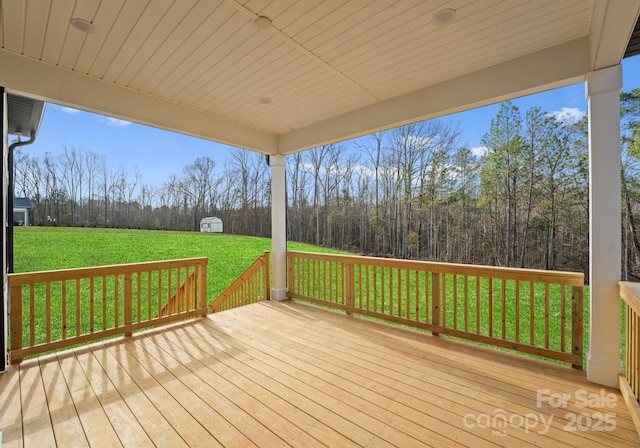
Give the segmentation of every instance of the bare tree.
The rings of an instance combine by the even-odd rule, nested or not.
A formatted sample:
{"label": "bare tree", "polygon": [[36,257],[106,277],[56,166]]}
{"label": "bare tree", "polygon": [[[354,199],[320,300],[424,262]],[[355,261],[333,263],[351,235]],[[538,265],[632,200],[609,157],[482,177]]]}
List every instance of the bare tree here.
{"label": "bare tree", "polygon": [[145,182],[140,185],[140,191],[137,199],[140,204],[142,210],[141,221],[141,226],[146,229],[150,229],[154,227],[153,216],[153,207],[154,207],[157,195],[157,191],[155,187]]}
{"label": "bare tree", "polygon": [[74,148],[68,148],[65,146],[62,154],[60,154],[58,171],[60,174],[60,180],[64,186],[70,200],[70,219],[72,227],[76,225],[76,210],[77,206],[81,206],[82,183],[84,175],[84,161],[80,151]]}
{"label": "bare tree", "polygon": [[308,234],[309,223],[307,213],[309,203],[308,194],[308,183],[309,173],[305,161],[304,153],[300,152],[292,155],[287,159],[287,183],[289,190],[288,198],[289,208],[287,217],[288,233],[289,238],[296,241],[305,241]]}
{"label": "bare tree", "polygon": [[86,194],[86,205],[87,203],[86,211],[84,215],[88,225],[97,225],[96,212],[96,204],[97,200],[96,193],[98,179],[97,178],[99,172],[101,159],[99,155],[91,151],[85,151],[84,154],[85,177],[86,179],[85,183],[87,187]]}
{"label": "bare tree", "polygon": [[321,245],[321,221],[320,217],[321,201],[321,195],[322,191],[325,159],[329,150],[329,146],[323,146],[309,151],[309,160],[313,178],[313,191],[312,198],[313,210],[315,218],[315,245]]}
{"label": "bare tree", "polygon": [[183,179],[177,184],[179,189],[186,199],[186,208],[191,217],[190,224],[190,230],[198,230],[200,220],[204,217],[207,210],[207,204],[214,202],[211,198],[215,196],[215,191],[220,182],[215,175],[215,162],[210,157],[201,157],[191,164],[183,168]]}

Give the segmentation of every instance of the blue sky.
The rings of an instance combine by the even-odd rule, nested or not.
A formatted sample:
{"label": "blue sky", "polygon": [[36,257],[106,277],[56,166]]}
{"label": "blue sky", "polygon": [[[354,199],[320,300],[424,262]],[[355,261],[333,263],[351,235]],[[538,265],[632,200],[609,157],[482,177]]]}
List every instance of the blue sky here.
{"label": "blue sky", "polygon": [[[48,104],[46,109],[36,143],[21,149],[33,156],[39,156],[47,152],[54,154],[62,153],[65,148],[82,148],[106,157],[109,165],[117,169],[122,167],[129,173],[133,174],[135,166],[142,177],[142,181],[158,186],[173,173],[181,175],[182,167],[194,161],[197,157],[208,156],[215,160],[218,168],[222,169],[228,146],[174,133],[81,111]],[[537,105],[548,113],[565,111],[572,114],[583,114],[586,109],[584,84],[580,83],[560,89],[512,100],[523,111]],[[482,136],[488,131],[490,122],[499,109],[499,103],[441,118],[446,121],[459,122],[462,132],[461,143],[470,148],[480,148]],[[623,60],[623,91],[640,87],[640,56]]]}

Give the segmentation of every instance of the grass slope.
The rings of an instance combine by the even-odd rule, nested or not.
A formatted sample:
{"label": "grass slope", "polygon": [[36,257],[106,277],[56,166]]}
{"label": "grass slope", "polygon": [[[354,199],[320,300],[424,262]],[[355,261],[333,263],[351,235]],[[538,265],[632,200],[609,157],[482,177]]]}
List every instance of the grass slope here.
{"label": "grass slope", "polygon": [[[28,272],[72,268],[198,257],[208,257],[208,296],[210,300],[214,299],[228,286],[256,259],[265,251],[271,249],[271,239],[223,234],[114,229],[39,227],[17,227],[15,231],[15,244],[14,248],[15,272]],[[288,249],[315,252],[336,253],[340,252],[299,243],[289,242]]]}
{"label": "grass slope", "polygon": [[[27,272],[150,261],[197,257],[208,257],[208,296],[210,301],[216,297],[229,285],[257,258],[265,251],[271,249],[271,239],[223,234],[114,229],[39,227],[17,227],[15,231],[15,272]],[[332,253],[345,253],[339,251],[288,241],[288,249],[313,252]],[[585,335],[584,354],[588,349],[588,287],[585,287],[585,296],[584,331]],[[508,332],[515,331],[509,327]],[[448,291],[449,296],[453,293]]]}

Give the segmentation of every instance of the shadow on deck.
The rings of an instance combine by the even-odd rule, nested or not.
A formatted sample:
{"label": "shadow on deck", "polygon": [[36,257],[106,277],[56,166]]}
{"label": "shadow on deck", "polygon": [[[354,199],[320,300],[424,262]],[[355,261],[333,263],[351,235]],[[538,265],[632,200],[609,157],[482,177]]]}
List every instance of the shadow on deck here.
{"label": "shadow on deck", "polygon": [[290,301],[280,303],[267,301],[127,337],[25,361],[0,377],[0,428],[3,448],[10,446],[288,446],[452,446],[487,447],[572,446],[577,447],[638,446],[640,440],[620,392],[588,383],[582,371],[348,316]]}

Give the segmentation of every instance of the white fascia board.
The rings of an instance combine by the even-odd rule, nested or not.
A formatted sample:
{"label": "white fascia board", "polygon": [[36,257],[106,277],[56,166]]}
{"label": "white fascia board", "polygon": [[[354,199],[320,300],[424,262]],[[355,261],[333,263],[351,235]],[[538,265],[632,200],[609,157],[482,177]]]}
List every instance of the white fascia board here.
{"label": "white fascia board", "polygon": [[617,65],[621,62],[640,13],[640,0],[594,0],[590,37],[591,56],[591,65],[593,71]]}
{"label": "white fascia board", "polygon": [[278,146],[280,154],[289,154],[315,147],[356,137],[410,123],[438,117],[506,100],[584,81],[586,73],[591,70],[589,62],[589,39],[584,37],[447,81],[396,97],[281,135]]}
{"label": "white fascia board", "polygon": [[226,144],[270,154],[276,152],[277,136],[227,120],[110,83],[34,60],[5,50],[0,50],[0,85],[11,91],[38,99],[131,121]]}

